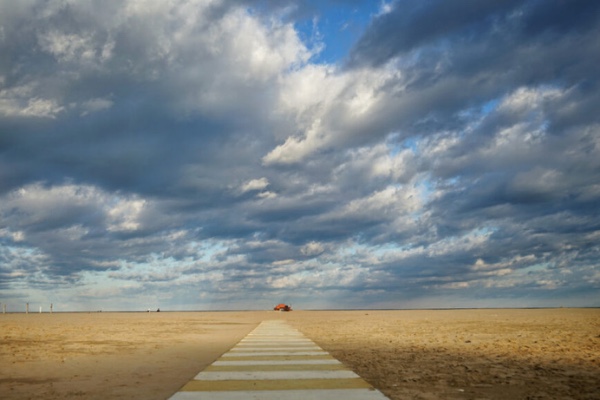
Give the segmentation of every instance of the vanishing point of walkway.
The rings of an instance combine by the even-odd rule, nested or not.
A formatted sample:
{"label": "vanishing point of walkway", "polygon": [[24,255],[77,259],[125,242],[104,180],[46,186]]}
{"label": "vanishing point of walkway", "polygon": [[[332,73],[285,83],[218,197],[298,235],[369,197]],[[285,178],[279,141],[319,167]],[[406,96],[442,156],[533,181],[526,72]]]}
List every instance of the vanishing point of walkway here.
{"label": "vanishing point of walkway", "polygon": [[265,400],[287,399],[304,400],[316,399],[323,400],[383,400],[388,398],[369,384],[298,331],[283,321],[277,320],[268,320],[263,322],[233,348],[218,359],[172,396],[169,400],[244,400],[248,399]]}

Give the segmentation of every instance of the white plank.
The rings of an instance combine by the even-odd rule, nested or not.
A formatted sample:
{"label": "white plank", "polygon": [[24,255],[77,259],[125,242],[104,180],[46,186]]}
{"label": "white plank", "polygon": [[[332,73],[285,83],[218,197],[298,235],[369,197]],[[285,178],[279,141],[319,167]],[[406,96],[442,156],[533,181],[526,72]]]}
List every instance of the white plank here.
{"label": "white plank", "polygon": [[320,347],[316,346],[309,346],[297,348],[285,346],[286,347],[242,347],[244,348],[237,347],[233,348],[228,352],[243,352],[262,351],[266,352],[279,351],[324,351]]}
{"label": "white plank", "polygon": [[287,351],[277,351],[271,352],[259,351],[254,352],[229,352],[222,355],[222,357],[244,357],[267,356],[319,356],[328,355],[329,353],[322,351],[293,351],[295,352]]}
{"label": "white plank", "polygon": [[246,336],[246,338],[242,339],[242,343],[249,342],[287,342],[310,343],[314,343],[312,340],[300,337],[288,338],[271,338],[259,337],[255,338]]}
{"label": "white plank", "polygon": [[335,359],[322,359],[320,360],[275,360],[271,361],[267,360],[249,360],[245,361],[239,360],[231,361],[223,360],[219,360],[215,361],[212,365],[219,366],[234,366],[257,365],[257,366],[264,365],[321,365],[340,364],[342,363]]}
{"label": "white plank", "polygon": [[219,392],[179,392],[170,398],[170,400],[341,400],[388,400],[380,391],[368,389],[330,389],[328,390],[297,390],[275,391],[241,391]]}
{"label": "white plank", "polygon": [[195,376],[194,380],[213,381],[236,380],[290,380],[313,379],[345,379],[360,378],[357,374],[349,370],[319,370],[307,371],[304,370],[300,371],[204,371]]}

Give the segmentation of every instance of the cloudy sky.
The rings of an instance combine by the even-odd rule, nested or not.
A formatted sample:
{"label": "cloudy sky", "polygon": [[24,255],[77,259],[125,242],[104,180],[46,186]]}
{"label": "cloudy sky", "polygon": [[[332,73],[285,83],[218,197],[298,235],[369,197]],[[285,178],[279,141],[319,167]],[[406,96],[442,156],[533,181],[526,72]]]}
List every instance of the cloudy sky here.
{"label": "cloudy sky", "polygon": [[592,0],[458,0],[338,1],[130,0],[0,0],[0,301],[14,311],[24,310],[24,302],[57,310],[147,310],[265,309],[284,301],[298,308],[382,308],[542,306],[600,306],[600,2]]}

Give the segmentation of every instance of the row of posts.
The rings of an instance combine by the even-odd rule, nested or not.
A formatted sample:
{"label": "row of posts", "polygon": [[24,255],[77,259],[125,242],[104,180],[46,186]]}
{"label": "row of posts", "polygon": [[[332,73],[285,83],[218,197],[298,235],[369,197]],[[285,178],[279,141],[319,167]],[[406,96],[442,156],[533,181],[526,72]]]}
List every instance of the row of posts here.
{"label": "row of posts", "polygon": [[[7,304],[2,304],[2,313],[5,314],[6,314],[6,312]],[[26,313],[28,314],[30,310],[29,309],[29,303],[26,303]],[[50,304],[50,313],[53,313],[53,304]],[[42,306],[40,306],[39,309],[39,313],[42,313]]]}

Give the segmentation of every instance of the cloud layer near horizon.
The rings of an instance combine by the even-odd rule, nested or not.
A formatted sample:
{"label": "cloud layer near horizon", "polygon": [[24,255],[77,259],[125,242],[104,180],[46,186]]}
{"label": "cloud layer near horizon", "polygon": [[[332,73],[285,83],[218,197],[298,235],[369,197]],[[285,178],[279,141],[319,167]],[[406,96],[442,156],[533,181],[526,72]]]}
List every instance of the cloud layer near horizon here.
{"label": "cloud layer near horizon", "polygon": [[[138,309],[156,305],[175,309],[260,308],[285,300],[301,307],[398,307],[599,305],[600,205],[600,100],[597,67],[600,61],[600,4],[589,1],[487,1],[475,6],[469,1],[397,1],[369,11],[369,21],[346,55],[333,62],[319,59],[338,44],[336,35],[326,36],[318,28],[332,17],[331,10],[297,2],[176,1],[164,2],[36,1],[0,1],[0,230],[0,302],[56,302],[69,309]],[[340,1],[340,9],[354,10]]]}

